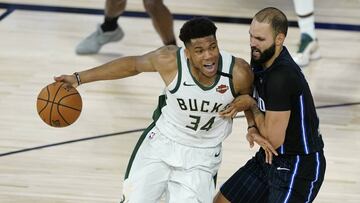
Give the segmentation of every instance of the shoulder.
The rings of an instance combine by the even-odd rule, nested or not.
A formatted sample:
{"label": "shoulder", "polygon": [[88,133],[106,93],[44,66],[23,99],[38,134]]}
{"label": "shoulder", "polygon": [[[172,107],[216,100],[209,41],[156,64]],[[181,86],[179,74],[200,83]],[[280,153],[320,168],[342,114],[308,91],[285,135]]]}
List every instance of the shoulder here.
{"label": "shoulder", "polygon": [[167,45],[163,46],[157,49],[156,52],[160,54],[169,54],[174,53],[172,54],[176,53],[179,48],[178,46],[174,45]]}
{"label": "shoulder", "polygon": [[246,93],[245,94],[249,93],[250,89],[251,89],[254,77],[251,69],[249,63],[247,63],[244,59],[236,57],[235,58],[235,59],[233,71],[232,76],[233,74],[233,82],[235,89],[236,92],[242,94]]}
{"label": "shoulder", "polygon": [[180,48],[174,45],[167,45],[169,46],[164,46],[154,51],[151,58],[152,58],[151,62],[157,71],[159,72],[163,79],[166,85],[167,85],[173,80],[176,75],[178,69],[177,64],[177,51]]}
{"label": "shoulder", "polygon": [[237,57],[233,57],[235,58],[234,67],[234,68],[239,70],[240,71],[250,71],[250,66],[248,62],[247,63],[244,59]]}
{"label": "shoulder", "polygon": [[286,62],[279,63],[275,66],[271,68],[267,75],[269,81],[281,81],[285,82],[294,80],[296,78],[297,72],[296,67],[293,66],[285,61]]}
{"label": "shoulder", "polygon": [[269,91],[275,92],[273,91],[285,92],[289,93],[296,89],[300,86],[301,82],[299,75],[297,72],[296,67],[289,66],[289,65],[285,63],[286,64],[280,64],[275,67],[273,67],[271,71],[269,71],[266,77],[266,81],[267,87],[272,88]]}
{"label": "shoulder", "polygon": [[172,60],[176,60],[177,50],[178,52],[179,47],[178,47],[174,45],[169,45],[161,47],[160,48],[154,51],[154,56],[155,56],[157,60],[164,60],[168,62]]}
{"label": "shoulder", "polygon": [[164,46],[146,53],[142,55],[136,56],[135,57],[138,64],[147,65],[153,69],[160,72],[162,68],[166,68],[166,69],[170,68],[171,69],[172,64],[176,64],[176,52],[179,48],[171,44],[171,46]]}
{"label": "shoulder", "polygon": [[245,77],[245,78],[249,78],[253,79],[253,73],[250,67],[249,63],[247,63],[244,59],[235,57],[234,67],[233,69],[233,73],[234,79],[239,79]]}
{"label": "shoulder", "polygon": [[145,55],[150,59],[150,60],[153,66],[159,71],[160,71],[163,69],[172,69],[176,68],[177,54],[178,47],[174,45],[167,45],[169,46],[164,46],[157,49]]}

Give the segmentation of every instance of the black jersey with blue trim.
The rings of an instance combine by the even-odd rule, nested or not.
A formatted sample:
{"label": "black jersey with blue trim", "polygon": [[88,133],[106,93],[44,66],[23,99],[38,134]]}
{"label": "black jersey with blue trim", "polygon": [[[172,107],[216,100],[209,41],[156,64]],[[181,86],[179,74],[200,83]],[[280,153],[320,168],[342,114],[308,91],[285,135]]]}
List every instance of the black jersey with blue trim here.
{"label": "black jersey with blue trim", "polygon": [[263,112],[270,111],[291,111],[288,125],[286,130],[285,141],[277,150],[280,154],[308,154],[323,150],[324,144],[319,129],[319,121],[311,92],[308,84],[299,66],[294,62],[287,49],[283,46],[283,50],[270,67],[264,70],[262,67],[258,67],[252,64],[255,77],[254,81],[255,87],[254,92],[254,96],[257,100],[259,109]]}

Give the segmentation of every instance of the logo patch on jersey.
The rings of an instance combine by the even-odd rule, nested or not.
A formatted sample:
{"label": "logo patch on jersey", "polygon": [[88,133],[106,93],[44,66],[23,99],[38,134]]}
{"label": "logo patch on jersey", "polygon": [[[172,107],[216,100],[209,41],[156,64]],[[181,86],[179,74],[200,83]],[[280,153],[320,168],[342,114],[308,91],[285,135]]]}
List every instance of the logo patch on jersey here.
{"label": "logo patch on jersey", "polygon": [[223,94],[230,88],[226,85],[222,84],[223,85],[219,85],[216,89],[216,91],[222,94]]}

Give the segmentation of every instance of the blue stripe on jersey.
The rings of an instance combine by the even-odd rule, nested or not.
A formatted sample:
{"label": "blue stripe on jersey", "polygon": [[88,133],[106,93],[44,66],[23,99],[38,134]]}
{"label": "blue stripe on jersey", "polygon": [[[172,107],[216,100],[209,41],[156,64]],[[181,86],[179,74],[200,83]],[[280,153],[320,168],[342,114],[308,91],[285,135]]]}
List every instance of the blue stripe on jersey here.
{"label": "blue stripe on jersey", "polygon": [[303,95],[300,95],[300,105],[301,121],[301,126],[303,142],[304,142],[305,152],[307,154],[309,154],[307,143],[306,137],[307,138],[306,132],[305,128],[306,130],[305,121],[304,114],[304,110]]}
{"label": "blue stripe on jersey", "polygon": [[319,172],[320,164],[319,158],[319,154],[317,151],[316,156],[316,160],[317,164],[316,169],[316,173],[315,180],[311,182],[311,186],[308,198],[306,202],[306,203],[310,202],[310,198],[311,198],[314,187],[314,183],[318,181]]}
{"label": "blue stripe on jersey", "polygon": [[299,159],[300,161],[299,155],[297,155],[296,158],[296,162],[295,167],[291,180],[289,187],[289,190],[286,197],[284,201],[284,203],[287,203],[288,199],[289,201],[290,194],[292,190],[294,182],[294,179],[298,169]]}
{"label": "blue stripe on jersey", "polygon": [[284,145],[281,145],[280,148],[280,154],[284,154]]}

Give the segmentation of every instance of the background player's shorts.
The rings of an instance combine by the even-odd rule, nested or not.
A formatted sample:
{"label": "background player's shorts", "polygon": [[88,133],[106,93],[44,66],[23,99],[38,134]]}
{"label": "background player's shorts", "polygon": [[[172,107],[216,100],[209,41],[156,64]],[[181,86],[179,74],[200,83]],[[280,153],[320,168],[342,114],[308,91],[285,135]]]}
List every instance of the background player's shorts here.
{"label": "background player's shorts", "polygon": [[223,184],[220,190],[223,196],[227,198],[230,202],[253,203],[287,203],[312,202],[316,196],[323,182],[325,172],[326,162],[322,151],[307,155],[296,155],[292,156],[288,155],[281,155],[274,157],[273,162],[271,165],[265,163],[265,155],[263,150],[260,151]]}
{"label": "background player's shorts", "polygon": [[221,161],[221,146],[210,148],[197,148],[181,145],[169,139],[165,136],[161,134],[157,128],[152,125],[145,133],[146,136],[142,141],[135,149],[135,155],[131,158],[128,169],[124,184],[123,202],[136,203],[154,203],[159,201],[164,194],[167,203],[211,203],[213,199],[215,188],[214,178],[219,168]]}

